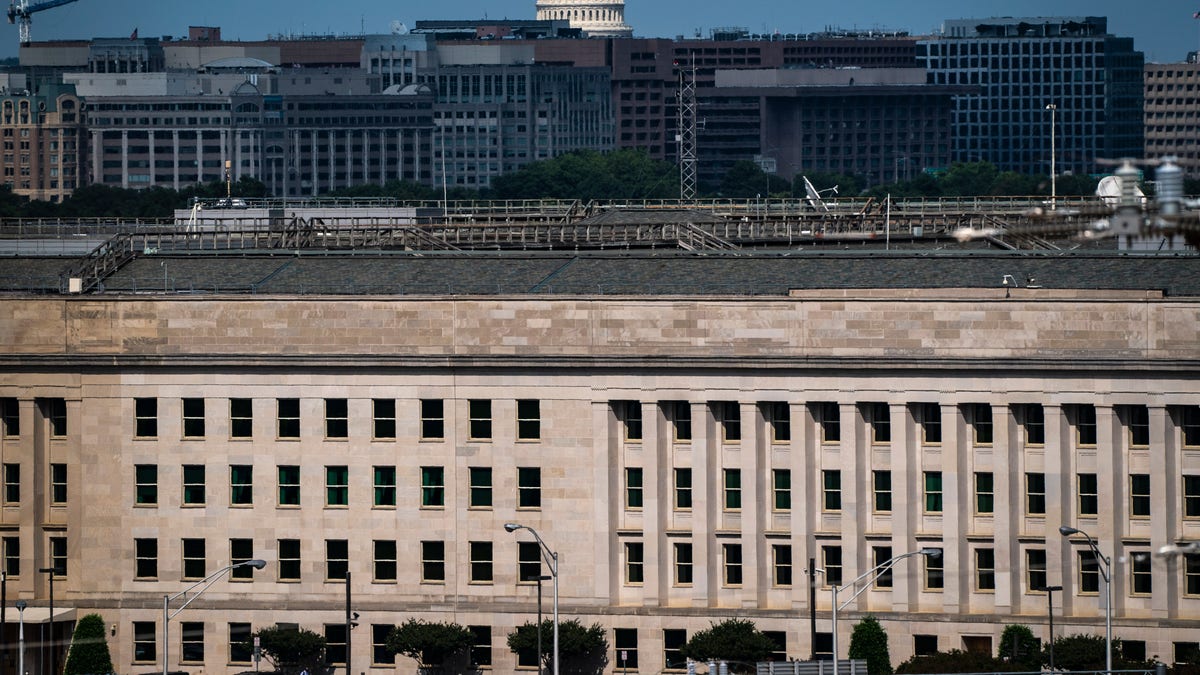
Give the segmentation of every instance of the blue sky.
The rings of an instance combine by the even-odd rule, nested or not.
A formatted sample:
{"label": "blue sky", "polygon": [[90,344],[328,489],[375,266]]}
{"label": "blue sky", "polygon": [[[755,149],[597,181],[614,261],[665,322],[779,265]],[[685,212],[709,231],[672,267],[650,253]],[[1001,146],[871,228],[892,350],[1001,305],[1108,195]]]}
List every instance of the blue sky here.
{"label": "blue sky", "polygon": [[[712,27],[743,27],[755,32],[816,32],[828,27],[899,30],[922,35],[938,29],[944,19],[1001,16],[1108,16],[1110,33],[1131,37],[1151,62],[1183,61],[1188,51],[1200,48],[1200,21],[1191,17],[1200,7],[1200,0],[853,0],[737,0],[626,0],[626,20],[641,37],[707,36]],[[443,0],[437,3],[399,2],[395,0],[357,0],[327,3],[286,0],[80,0],[73,4],[34,14],[32,30],[33,40],[128,36],[137,27],[141,36],[185,35],[188,25],[221,25],[225,39],[256,40],[275,34],[351,34],[387,32],[393,20],[409,24],[425,19],[534,18],[536,0]],[[16,55],[17,29],[3,21],[0,37],[0,56]]]}

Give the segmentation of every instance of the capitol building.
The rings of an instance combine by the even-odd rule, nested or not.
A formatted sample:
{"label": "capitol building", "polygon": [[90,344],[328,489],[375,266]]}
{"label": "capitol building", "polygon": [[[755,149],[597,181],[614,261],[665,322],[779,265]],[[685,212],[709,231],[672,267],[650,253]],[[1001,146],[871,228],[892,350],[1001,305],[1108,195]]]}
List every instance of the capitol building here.
{"label": "capitol building", "polygon": [[624,23],[624,0],[536,0],[536,20],[568,20],[571,26],[582,30],[591,37],[632,37],[632,28]]}

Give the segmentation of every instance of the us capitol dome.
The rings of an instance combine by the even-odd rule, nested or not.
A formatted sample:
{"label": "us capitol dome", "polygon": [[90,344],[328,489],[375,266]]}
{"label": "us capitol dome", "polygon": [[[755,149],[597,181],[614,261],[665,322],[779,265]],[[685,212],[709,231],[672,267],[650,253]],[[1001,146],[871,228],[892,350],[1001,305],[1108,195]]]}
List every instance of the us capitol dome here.
{"label": "us capitol dome", "polygon": [[632,37],[632,28],[624,23],[624,0],[536,0],[536,20],[568,20],[571,27],[580,29],[588,35],[594,37]]}

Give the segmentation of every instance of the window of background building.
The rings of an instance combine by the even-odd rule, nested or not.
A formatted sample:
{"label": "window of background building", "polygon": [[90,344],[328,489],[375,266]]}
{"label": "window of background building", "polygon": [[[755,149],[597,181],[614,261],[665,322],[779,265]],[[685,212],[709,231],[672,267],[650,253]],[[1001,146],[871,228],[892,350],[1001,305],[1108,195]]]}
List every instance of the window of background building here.
{"label": "window of background building", "polygon": [[232,438],[251,438],[253,431],[252,399],[238,398],[231,398],[230,402],[230,434]]}
{"label": "window of background building", "polygon": [[1039,591],[1047,586],[1047,581],[1046,551],[1043,549],[1026,549],[1025,554],[1026,578],[1026,592],[1033,591]]}
{"label": "window of background building", "polygon": [[518,467],[518,490],[517,494],[518,500],[517,507],[524,509],[537,509],[541,507],[541,475],[539,467]]}
{"label": "window of background building", "polygon": [[183,436],[187,438],[203,438],[206,432],[205,425],[205,398],[183,398],[182,403],[182,416]]}
{"label": "window of background building", "polygon": [[372,665],[390,667],[395,665],[396,654],[389,649],[387,645],[387,639],[394,625],[384,624],[371,624],[372,650]]}
{"label": "window of background building", "polygon": [[643,470],[639,467],[627,467],[625,470],[625,508],[631,510],[641,510],[643,507]]}
{"label": "window of background building", "polygon": [[1025,441],[1027,445],[1036,446],[1044,445],[1045,441],[1044,414],[1044,407],[1040,404],[1026,404],[1021,407],[1023,418],[1023,423],[1025,434]]}
{"label": "window of background building", "polygon": [[632,670],[637,670],[639,666],[637,630],[632,628],[614,628],[614,656],[613,665],[621,672],[628,672]]}
{"label": "window of background building", "polygon": [[492,638],[490,626],[467,626],[474,636],[470,650],[471,666],[478,668],[490,668],[492,665]]}
{"label": "window of background building", "polygon": [[824,581],[824,585],[828,587],[842,584],[842,549],[840,545],[825,545],[821,547],[823,567],[825,570]]}
{"label": "window of background building", "polygon": [[283,506],[300,506],[300,467],[293,465],[279,465],[277,469],[278,493],[278,505]]}
{"label": "window of background building", "polygon": [[51,398],[49,399],[44,399],[44,408],[45,416],[49,422],[51,437],[65,437],[68,432],[66,401],[62,398]]}
{"label": "window of background building", "polygon": [[791,499],[792,495],[791,486],[791,472],[787,469],[774,469],[772,473],[773,479],[773,508],[777,511],[789,511],[791,508]]}
{"label": "window of background building", "polygon": [[822,470],[823,482],[823,510],[828,511],[840,511],[842,507],[841,496],[841,491],[840,470]]}
{"label": "window of background building", "polygon": [[468,401],[469,415],[469,440],[490,440],[492,436],[492,400],[485,400],[474,399]]}
{"label": "window of background building", "polygon": [[348,401],[343,398],[325,399],[325,432],[326,438],[346,438],[348,434]]}
{"label": "window of background building", "polygon": [[991,405],[984,403],[967,404],[973,433],[974,444],[984,446],[991,445],[993,441],[993,417]]}
{"label": "window of background building", "polygon": [[469,544],[469,556],[470,582],[475,583],[491,583],[493,579],[493,542],[473,541]]}
{"label": "window of background building", "polygon": [[374,580],[378,582],[386,582],[397,581],[397,546],[395,540],[375,540],[373,544],[374,548]]}
{"label": "window of background building", "polygon": [[664,665],[667,670],[686,669],[687,659],[682,655],[682,651],[688,640],[686,629],[663,629],[663,657]]}
{"label": "window of background building", "polygon": [[1200,406],[1184,406],[1180,413],[1180,422],[1183,445],[1187,447],[1196,447],[1200,446]]}
{"label": "window of background building", "polygon": [[135,538],[135,578],[142,579],[155,579],[158,575],[158,540],[153,538]]}
{"label": "window of background building", "polygon": [[1031,515],[1044,515],[1046,511],[1046,493],[1045,474],[1038,472],[1028,472],[1025,474],[1026,494],[1026,514]]}
{"label": "window of background building", "polygon": [[925,588],[928,590],[940,590],[944,588],[944,560],[943,549],[939,548],[934,548],[935,554],[923,556],[925,571]]}
{"label": "window of background building", "polygon": [[1200,663],[1200,642],[1183,641],[1173,642],[1174,664],[1193,664]]}
{"label": "window of background building", "polygon": [[691,542],[677,542],[673,544],[674,560],[674,575],[676,585],[691,585],[693,582],[693,548]]}
{"label": "window of background building", "polygon": [[785,402],[768,402],[761,405],[762,411],[770,432],[770,439],[772,443],[786,443],[791,440],[790,425],[790,405]]}
{"label": "window of background building", "polygon": [[423,466],[421,470],[421,506],[425,508],[440,508],[445,506],[445,490],[444,467],[436,466]]}
{"label": "window of background building", "polygon": [[51,483],[51,505],[65,505],[68,499],[68,482],[67,465],[64,463],[53,463],[50,465]]}
{"label": "window of background building", "polygon": [[742,557],[742,549],[741,544],[733,543],[722,544],[722,556],[724,585],[729,586],[737,586],[743,584]]}
{"label": "window of background building", "polygon": [[643,423],[641,401],[613,401],[613,408],[618,420],[622,424],[625,441],[642,441]]}
{"label": "window of background building", "polygon": [[158,499],[157,465],[149,464],[137,464],[135,468],[135,505],[157,505]]}
{"label": "window of background building", "polygon": [[644,546],[642,542],[626,542],[624,547],[625,549],[625,580],[626,584],[639,585],[644,582]]}
{"label": "window of background building", "polygon": [[1126,413],[1128,417],[1128,425],[1130,445],[1134,447],[1148,447],[1150,442],[1148,407],[1138,405],[1126,407]]}
{"label": "window of background building", "polygon": [[738,403],[733,401],[719,401],[712,403],[711,407],[716,421],[722,432],[722,440],[729,443],[741,441],[741,430],[740,407]]}
{"label": "window of background building", "polygon": [[1100,582],[1100,578],[1099,567],[1095,556],[1092,551],[1088,550],[1084,551],[1078,551],[1079,589],[1081,593],[1088,594],[1095,594],[1099,592]]}
{"label": "window of background building", "polygon": [[20,435],[20,418],[19,403],[18,399],[10,397],[4,397],[0,399],[0,435],[7,437],[16,437]]}
{"label": "window of background building", "polygon": [[[236,565],[254,559],[253,540],[248,538],[230,538],[230,554],[231,564]],[[238,567],[230,571],[230,578],[240,580],[251,580],[253,577],[254,567],[247,565]]]}
{"label": "window of background building", "polygon": [[540,545],[535,541],[520,541],[518,545],[518,582],[537,582],[542,573],[542,553]]}
{"label": "window of background building", "polygon": [[942,442],[942,430],[940,405],[936,403],[919,403],[917,406],[922,432],[923,442],[928,445],[940,445]]}
{"label": "window of background building", "polygon": [[669,421],[672,425],[674,442],[683,442],[692,440],[691,407],[688,401],[668,401],[663,404],[664,410]]}
{"label": "window of background building", "polygon": [[517,400],[517,440],[538,440],[540,436],[541,421],[540,416],[540,400]]}
{"label": "window of background building", "polygon": [[182,505],[187,506],[203,506],[206,502],[206,469],[204,465],[182,465]]}
{"label": "window of background building", "polygon": [[926,656],[938,653],[938,639],[937,635],[913,634],[914,656]]}
{"label": "window of background building", "polygon": [[992,472],[974,472],[975,492],[975,505],[977,514],[992,514],[994,511],[994,480]]}
{"label": "window of background building", "polygon": [[134,621],[133,626],[133,660],[139,663],[152,662],[157,659],[156,647],[157,643],[156,625],[155,621]]}
{"label": "window of background building", "polygon": [[1152,568],[1151,564],[1152,558],[1150,551],[1130,551],[1127,556],[1130,561],[1130,587],[1133,595],[1150,595],[1153,589]]}
{"label": "window of background building", "polygon": [[3,570],[8,577],[13,578],[20,576],[20,563],[21,559],[20,540],[19,536],[5,536],[0,541],[3,547]]}
{"label": "window of background building", "polygon": [[135,403],[135,436],[141,438],[152,438],[157,437],[158,414],[157,409],[157,400],[153,398],[136,398]]}
{"label": "window of background building", "polygon": [[326,478],[326,506],[348,506],[348,466],[325,466]]}
{"label": "window of background building", "polygon": [[299,581],[301,577],[301,554],[300,539],[279,539],[278,544],[278,577],[280,581]]}
{"label": "window of background building", "polygon": [[890,411],[888,403],[875,402],[864,404],[863,411],[870,427],[871,439],[872,444],[885,444],[891,441]]}
{"label": "window of background building", "polygon": [[[873,567],[879,567],[888,561],[893,557],[891,546],[871,546],[871,558]],[[874,580],[873,585],[878,588],[889,588],[893,587],[894,579],[892,567],[881,570]]]}
{"label": "window of background building", "polygon": [[1130,479],[1130,514],[1136,518],[1148,518],[1151,514],[1151,483],[1149,474],[1131,474]]}
{"label": "window of background building", "polygon": [[1183,478],[1183,514],[1185,518],[1200,518],[1200,475],[1185,475]]}
{"label": "window of background building", "polygon": [[792,549],[791,545],[785,544],[773,544],[771,548],[772,552],[773,576],[774,586],[787,587],[793,586],[793,572]]}
{"label": "window of background building", "polygon": [[925,471],[923,475],[924,481],[924,513],[941,513],[943,510],[943,494],[942,471]]}
{"label": "window of background building", "polygon": [[422,582],[445,582],[445,543],[441,541],[421,541],[421,548],[422,566],[421,564]]}
{"label": "window of background building", "polygon": [[1089,404],[1072,405],[1072,412],[1074,419],[1077,445],[1088,447],[1095,446],[1097,441],[1097,425],[1096,410],[1094,406]]}
{"label": "window of background building", "polygon": [[3,493],[5,505],[14,505],[19,504],[21,497],[20,463],[4,463],[3,468],[4,491]]}
{"label": "window of background building", "polygon": [[372,399],[373,427],[373,439],[394,439],[396,435],[396,404],[394,399]]}
{"label": "window of background building", "polygon": [[347,627],[345,623],[325,624],[323,628],[326,641],[325,660],[328,665],[345,665],[347,658]]}
{"label": "window of background building", "polygon": [[372,470],[373,478],[373,506],[378,507],[396,507],[396,468],[392,466],[374,466]]}
{"label": "window of background building", "polygon": [[181,622],[181,661],[185,663],[203,663],[205,650],[204,637],[204,622]]}
{"label": "window of background building", "polygon": [[295,398],[279,398],[277,402],[277,438],[300,438],[300,400]]}
{"label": "window of background building", "polygon": [[182,556],[182,573],[184,579],[203,579],[206,575],[206,544],[204,539],[198,538],[184,538],[181,546]]}
{"label": "window of background building", "polygon": [[741,509],[742,500],[741,487],[741,473],[739,469],[723,469],[723,502],[725,511],[736,511]]}
{"label": "window of background building", "polygon": [[983,591],[995,591],[995,556],[994,549],[990,548],[977,548],[974,552],[976,573],[975,577],[976,581],[976,590]]}
{"label": "window of background building", "polygon": [[834,402],[819,402],[811,405],[812,412],[820,430],[821,442],[825,444],[839,443],[841,439],[840,430],[840,405]]}
{"label": "window of background building", "polygon": [[230,505],[251,505],[253,501],[253,467],[249,465],[230,465]]}
{"label": "window of background building", "polygon": [[692,473],[690,468],[674,468],[674,505],[677,510],[690,510],[692,507]]}
{"label": "window of background building", "polygon": [[468,467],[468,474],[469,486],[468,495],[470,508],[491,508],[493,504],[493,482],[492,469],[488,467]]}
{"label": "window of background building", "polygon": [[886,470],[876,470],[872,472],[873,492],[873,507],[876,512],[887,513],[892,511],[892,489],[891,472]]}
{"label": "window of background building", "polygon": [[426,440],[439,440],[444,438],[445,423],[444,418],[444,402],[440,399],[421,399],[420,404],[421,426],[421,439]]}
{"label": "window of background building", "polygon": [[344,580],[348,571],[348,541],[343,539],[326,539],[325,543],[326,555],[326,581]]}
{"label": "window of background building", "polygon": [[1078,511],[1079,515],[1098,515],[1098,487],[1097,474],[1091,473],[1079,473],[1077,477],[1078,505]]}

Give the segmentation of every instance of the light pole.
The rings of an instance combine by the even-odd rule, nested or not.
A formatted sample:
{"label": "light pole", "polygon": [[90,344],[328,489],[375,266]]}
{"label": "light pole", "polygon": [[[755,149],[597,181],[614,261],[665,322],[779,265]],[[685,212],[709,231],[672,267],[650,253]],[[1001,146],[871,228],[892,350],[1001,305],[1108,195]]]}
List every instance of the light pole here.
{"label": "light pole", "polygon": [[[553,675],[560,675],[559,660],[559,616],[558,612],[559,594],[558,554],[550,549],[537,532],[533,528],[515,523],[505,523],[504,528],[507,532],[512,533],[523,529],[529,531],[534,537],[542,553],[543,558],[550,567],[551,575],[553,579]],[[538,657],[540,665],[541,655],[539,651]]]}
{"label": "light pole", "polygon": [[27,605],[26,601],[22,600],[18,600],[15,605],[19,613],[19,642],[18,675],[25,675],[25,668],[24,664],[25,658],[25,646],[24,633],[23,612]]}
{"label": "light pole", "polygon": [[1050,111],[1051,118],[1050,129],[1050,170],[1051,188],[1052,192],[1051,197],[1051,208],[1053,211],[1056,207],[1056,149],[1055,145],[1056,135],[1056,115],[1057,105],[1053,103],[1046,105],[1045,109]]}
{"label": "light pole", "polygon": [[1053,593],[1057,591],[1062,591],[1064,587],[1060,586],[1046,586],[1044,590],[1047,592],[1048,600],[1048,623],[1049,637],[1048,644],[1049,666],[1050,670],[1054,671],[1054,637],[1053,614]]}
{"label": "light pole", "polygon": [[1059,528],[1060,535],[1067,537],[1077,534],[1084,536],[1089,547],[1097,561],[1099,571],[1105,583],[1106,594],[1105,607],[1105,640],[1106,674],[1112,674],[1112,627],[1111,622],[1112,616],[1111,559],[1102,555],[1095,540],[1085,532],[1073,527],[1064,525]]}
{"label": "light pole", "polygon": [[55,675],[57,671],[56,666],[56,656],[54,648],[54,582],[56,569],[53,567],[39,568],[37,572],[49,575],[49,645],[51,652],[50,658],[51,666],[51,675]]}
{"label": "light pole", "polygon": [[[164,596],[163,613],[163,675],[168,675],[169,621],[181,612],[222,576],[239,567],[248,566],[258,569],[264,568],[266,563],[260,559],[252,559],[225,566],[180,592],[170,596]],[[190,593],[192,593],[173,613],[169,608],[171,602]]]}
{"label": "light pole", "polygon": [[[838,675],[839,662],[838,643],[838,630],[837,626],[839,609],[845,607],[871,586],[865,582],[861,588],[856,588],[864,581],[871,582],[884,573],[888,571],[899,561],[916,555],[931,556],[941,555],[941,550],[933,548],[923,548],[895,556],[862,574],[843,587],[831,583],[832,599],[832,637],[833,675]],[[838,594],[841,589],[848,589],[855,592],[839,606]]]}

